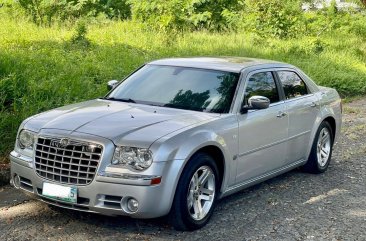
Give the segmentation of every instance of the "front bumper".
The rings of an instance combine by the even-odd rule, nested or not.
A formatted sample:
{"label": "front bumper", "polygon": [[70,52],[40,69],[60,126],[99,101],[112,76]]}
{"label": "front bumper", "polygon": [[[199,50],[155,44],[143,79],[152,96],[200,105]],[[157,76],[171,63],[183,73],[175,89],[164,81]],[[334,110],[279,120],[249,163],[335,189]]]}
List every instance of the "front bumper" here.
{"label": "front bumper", "polygon": [[[46,182],[58,184],[58,183],[43,179],[42,177],[38,176],[33,168],[33,160],[19,155],[15,151],[10,154],[11,166],[11,182],[14,187],[14,176],[18,176],[16,188],[18,188],[49,204],[65,208],[88,212],[97,213],[114,216],[120,215],[129,216],[136,218],[153,218],[163,216],[169,212],[174,196],[174,192],[180,168],[184,160],[176,160],[167,162],[155,163],[155,165],[162,165],[158,168],[162,170],[161,183],[156,185],[151,185],[150,179],[156,178],[156,176],[113,175],[106,173],[100,172],[89,185],[81,186],[77,186],[78,196],[76,205],[52,199],[42,196],[43,183]],[[125,204],[127,199],[132,197],[139,202],[139,207],[137,211],[133,213],[128,211]]]}

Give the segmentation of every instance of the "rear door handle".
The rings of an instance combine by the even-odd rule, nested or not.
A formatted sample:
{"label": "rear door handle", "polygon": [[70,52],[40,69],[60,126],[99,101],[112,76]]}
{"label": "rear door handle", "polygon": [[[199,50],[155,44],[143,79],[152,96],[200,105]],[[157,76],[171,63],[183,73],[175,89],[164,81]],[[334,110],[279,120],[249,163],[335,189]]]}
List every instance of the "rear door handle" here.
{"label": "rear door handle", "polygon": [[287,115],[287,113],[285,112],[279,111],[277,115],[278,118],[281,118]]}

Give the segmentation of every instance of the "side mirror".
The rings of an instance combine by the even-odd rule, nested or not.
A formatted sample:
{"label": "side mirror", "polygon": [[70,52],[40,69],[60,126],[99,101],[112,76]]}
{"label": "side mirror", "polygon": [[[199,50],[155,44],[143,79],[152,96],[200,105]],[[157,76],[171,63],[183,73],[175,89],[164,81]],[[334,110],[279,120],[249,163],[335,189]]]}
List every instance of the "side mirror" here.
{"label": "side mirror", "polygon": [[266,97],[262,96],[253,96],[249,98],[248,101],[249,106],[253,109],[264,109],[268,108],[270,104],[270,100]]}
{"label": "side mirror", "polygon": [[120,81],[115,80],[112,80],[108,81],[107,85],[107,89],[110,90],[111,90],[116,87],[119,82]]}
{"label": "side mirror", "polygon": [[241,110],[241,113],[245,113],[249,110],[254,109],[264,109],[268,108],[270,104],[270,100],[266,97],[262,96],[253,96],[248,99],[248,104],[247,106],[243,106]]}

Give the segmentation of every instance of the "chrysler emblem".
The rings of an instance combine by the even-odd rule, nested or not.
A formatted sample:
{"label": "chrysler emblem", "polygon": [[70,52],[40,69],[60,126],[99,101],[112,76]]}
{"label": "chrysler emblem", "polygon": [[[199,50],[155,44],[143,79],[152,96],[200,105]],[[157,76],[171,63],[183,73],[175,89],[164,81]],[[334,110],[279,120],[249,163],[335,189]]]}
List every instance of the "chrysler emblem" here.
{"label": "chrysler emblem", "polygon": [[59,140],[52,140],[51,142],[51,146],[55,147],[62,148],[66,147],[69,143],[69,139],[65,138],[62,138],[62,139],[58,141]]}
{"label": "chrysler emblem", "polygon": [[60,141],[60,145],[63,146],[67,146],[69,144],[69,140],[65,138],[62,138]]}

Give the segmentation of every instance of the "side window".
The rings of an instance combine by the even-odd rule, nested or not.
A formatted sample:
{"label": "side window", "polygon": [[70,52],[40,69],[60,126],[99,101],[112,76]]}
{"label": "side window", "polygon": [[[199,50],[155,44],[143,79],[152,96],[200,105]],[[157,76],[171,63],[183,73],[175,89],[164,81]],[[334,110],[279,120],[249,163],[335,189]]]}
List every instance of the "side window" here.
{"label": "side window", "polygon": [[244,98],[244,105],[248,105],[248,99],[253,96],[257,95],[266,97],[270,99],[270,103],[274,103],[279,101],[280,100],[278,92],[274,78],[272,72],[260,72],[262,73],[257,73],[252,75],[249,79],[246,88]]}
{"label": "side window", "polygon": [[277,71],[278,75],[283,87],[286,99],[290,99],[309,94],[306,86],[304,82],[295,72],[287,71]]}

